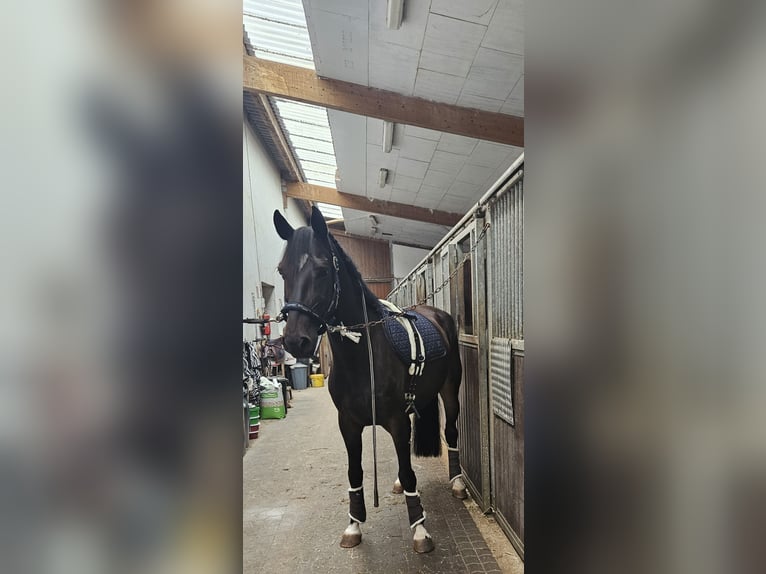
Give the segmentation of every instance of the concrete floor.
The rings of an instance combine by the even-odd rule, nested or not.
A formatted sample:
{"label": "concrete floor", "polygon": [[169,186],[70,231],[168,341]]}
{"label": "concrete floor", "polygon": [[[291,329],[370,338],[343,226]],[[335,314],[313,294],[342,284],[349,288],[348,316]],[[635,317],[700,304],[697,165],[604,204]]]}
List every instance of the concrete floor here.
{"label": "concrete floor", "polygon": [[496,523],[482,514],[471,500],[459,501],[451,496],[447,479],[446,459],[412,459],[427,518],[426,525],[437,548],[425,556],[414,553],[403,495],[392,495],[391,488],[397,474],[395,452],[389,435],[381,428],[378,432],[378,466],[380,506],[373,508],[371,428],[364,431],[364,482],[368,516],[362,527],[363,541],[357,548],[344,549],[339,546],[341,534],[348,523],[346,453],[337,424],[337,412],[325,387],[293,392],[293,405],[285,419],[261,421],[260,438],[252,441],[243,461],[243,570],[244,574],[329,572],[342,574],[375,573],[523,573],[523,564]]}

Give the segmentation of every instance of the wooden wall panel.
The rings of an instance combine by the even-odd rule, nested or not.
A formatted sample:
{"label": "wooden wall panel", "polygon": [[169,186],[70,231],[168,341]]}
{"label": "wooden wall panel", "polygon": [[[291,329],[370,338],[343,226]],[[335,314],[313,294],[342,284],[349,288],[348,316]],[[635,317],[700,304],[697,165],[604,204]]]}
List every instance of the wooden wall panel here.
{"label": "wooden wall panel", "polygon": [[326,377],[330,374],[333,362],[332,359],[332,354],[327,335],[324,335],[320,344],[318,353],[320,361],[321,371]]}
{"label": "wooden wall panel", "polygon": [[377,297],[381,299],[385,299],[392,288],[392,282],[388,281],[389,282],[367,283],[370,289]]}
{"label": "wooden wall panel", "polygon": [[349,237],[338,234],[334,236],[344,251],[352,260],[374,294],[380,298],[384,298],[392,288],[392,270],[391,251],[389,243],[385,241],[355,237]]}
{"label": "wooden wall panel", "polygon": [[466,344],[461,342],[459,346],[463,368],[463,378],[459,393],[460,411],[458,419],[458,444],[464,477],[468,479],[475,488],[480,498],[484,499],[485,495],[482,491],[481,430],[482,422],[479,415],[480,406],[479,387],[478,359],[479,349],[475,346]]}

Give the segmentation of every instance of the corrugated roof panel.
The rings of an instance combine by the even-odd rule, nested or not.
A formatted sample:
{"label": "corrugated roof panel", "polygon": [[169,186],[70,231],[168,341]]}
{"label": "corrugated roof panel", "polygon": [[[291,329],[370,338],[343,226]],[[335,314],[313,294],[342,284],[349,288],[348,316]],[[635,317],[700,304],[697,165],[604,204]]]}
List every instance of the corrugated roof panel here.
{"label": "corrugated roof panel", "polygon": [[244,26],[251,43],[256,50],[261,50],[290,56],[311,62],[313,68],[313,57],[307,35],[300,29],[277,22],[262,20],[245,16],[244,21]]}
{"label": "corrugated roof panel", "polygon": [[282,121],[282,123],[288,133],[320,140],[327,142],[331,140],[331,134],[329,126],[319,126],[287,119],[279,116]]}
{"label": "corrugated roof panel", "polygon": [[288,22],[296,26],[306,28],[306,22],[302,0],[243,0],[243,13],[249,15],[254,15],[283,22]]}
{"label": "corrugated roof panel", "polygon": [[333,155],[319,153],[311,150],[295,149],[295,155],[302,161],[314,161],[320,163],[328,163],[332,162],[335,166],[335,159]]}
{"label": "corrugated roof panel", "polygon": [[308,149],[332,155],[334,154],[334,148],[332,142],[328,141],[291,134],[290,138],[293,146],[297,149]]}
{"label": "corrugated roof panel", "polygon": [[328,122],[326,108],[300,102],[291,101],[274,97],[273,100],[282,117],[319,125],[327,126]]}
{"label": "corrugated roof panel", "polygon": [[313,62],[310,62],[292,57],[254,49],[251,55],[264,59],[266,59],[280,63],[303,67],[309,69],[313,69]]}
{"label": "corrugated roof panel", "polygon": [[[315,69],[302,0],[243,0],[243,21],[245,41],[248,52],[264,59]],[[335,177],[337,169],[331,132],[325,108],[279,98],[269,98],[277,118],[307,182],[336,188]],[[332,208],[332,212],[323,208],[324,214],[339,217],[341,213],[340,208]]]}
{"label": "corrugated roof panel", "polygon": [[249,52],[262,58],[283,63],[287,63],[311,69],[315,69],[309,35],[307,30],[305,16],[301,0],[244,0],[243,5],[243,22],[246,41]]}
{"label": "corrugated roof panel", "polygon": [[334,178],[337,168],[337,166],[333,163],[319,163],[306,160],[301,162],[304,170],[308,170],[325,174],[329,174]]}
{"label": "corrugated roof panel", "polygon": [[305,176],[308,183],[325,187],[334,187],[335,185],[334,178],[328,176],[324,176],[310,172],[306,172]]}
{"label": "corrugated roof panel", "polygon": [[340,207],[328,204],[322,203],[317,203],[317,205],[324,216],[335,219],[343,217],[342,211]]}

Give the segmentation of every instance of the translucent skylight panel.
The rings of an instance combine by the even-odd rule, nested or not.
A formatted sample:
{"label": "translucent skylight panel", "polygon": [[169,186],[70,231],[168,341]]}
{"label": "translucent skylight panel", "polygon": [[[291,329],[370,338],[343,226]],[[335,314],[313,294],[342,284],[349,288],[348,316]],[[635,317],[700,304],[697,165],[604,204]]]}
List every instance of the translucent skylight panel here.
{"label": "translucent skylight panel", "polygon": [[295,149],[295,155],[302,161],[314,161],[320,163],[330,163],[335,164],[335,159],[333,155],[319,153],[314,151],[299,149]]}
{"label": "translucent skylight panel", "polygon": [[286,118],[327,127],[329,127],[326,109],[324,108],[300,102],[294,102],[278,98],[272,98],[272,100],[282,116]]}
{"label": "translucent skylight panel", "polygon": [[320,126],[284,118],[280,117],[280,118],[284,127],[288,133],[326,141],[332,141],[330,128],[326,126]]}
{"label": "translucent skylight panel", "polygon": [[[243,22],[248,50],[259,58],[314,69],[313,57],[302,0],[243,0]],[[286,99],[271,97],[272,106],[296,160],[307,182],[335,188],[335,180],[337,169],[331,132],[325,108]],[[342,217],[342,210],[335,206],[319,204],[325,216],[335,218]]]}
{"label": "translucent skylight panel", "polygon": [[334,148],[332,142],[330,141],[304,137],[293,134],[291,134],[290,137],[291,142],[296,149],[300,148],[327,154],[334,155]]}
{"label": "translucent skylight panel", "polygon": [[244,0],[243,5],[243,23],[247,39],[254,54],[264,59],[300,66],[305,68],[314,69],[313,54],[307,29],[305,16],[301,0]]}
{"label": "translucent skylight panel", "polygon": [[304,173],[307,179],[311,178],[315,180],[320,181],[325,185],[331,185],[333,188],[335,185],[335,179],[334,174],[330,174],[326,173],[316,172],[308,169],[304,169]]}
{"label": "translucent skylight panel", "polygon": [[297,27],[306,28],[306,20],[302,0],[243,0],[243,13],[246,15],[251,15],[289,23]]}
{"label": "translucent skylight panel", "polygon": [[324,216],[330,218],[336,219],[337,218],[342,218],[342,212],[340,207],[324,203],[319,203],[318,201],[317,205]]}
{"label": "translucent skylight panel", "polygon": [[320,163],[309,161],[301,161],[302,166],[304,170],[309,170],[330,175],[334,178],[337,167],[333,164],[328,164]]}

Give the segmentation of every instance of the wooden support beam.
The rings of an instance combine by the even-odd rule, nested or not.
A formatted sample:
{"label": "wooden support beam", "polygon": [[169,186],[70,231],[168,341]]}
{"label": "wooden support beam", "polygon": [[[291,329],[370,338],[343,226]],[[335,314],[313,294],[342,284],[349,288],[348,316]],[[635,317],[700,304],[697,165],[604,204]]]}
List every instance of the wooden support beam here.
{"label": "wooden support beam", "polygon": [[397,203],[377,200],[370,200],[366,197],[350,194],[342,193],[332,188],[299,182],[286,183],[285,195],[290,197],[329,204],[352,209],[412,220],[454,227],[463,216],[457,214],[450,213]]}
{"label": "wooden support beam", "polygon": [[296,180],[303,182],[302,173],[293,155],[292,149],[285,137],[283,133],[280,125],[272,109],[267,97],[263,94],[257,94],[260,103],[264,114],[269,122],[272,132],[278,143],[281,152],[284,156],[290,167]]}
{"label": "wooden support beam", "polygon": [[524,118],[515,116],[472,109],[433,101],[337,80],[319,78],[312,70],[245,55],[243,77],[245,90],[299,101],[374,118],[521,147],[524,147]]}

